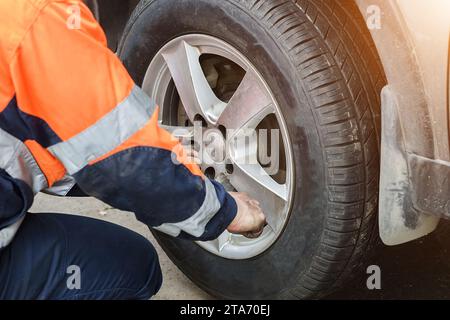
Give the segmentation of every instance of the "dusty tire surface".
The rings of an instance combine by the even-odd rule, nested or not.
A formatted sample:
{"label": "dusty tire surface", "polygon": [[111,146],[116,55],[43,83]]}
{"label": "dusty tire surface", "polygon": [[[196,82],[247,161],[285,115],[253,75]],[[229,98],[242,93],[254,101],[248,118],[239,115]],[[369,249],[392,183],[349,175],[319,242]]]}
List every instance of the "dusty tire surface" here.
{"label": "dusty tire surface", "polygon": [[137,84],[141,84],[148,66],[155,55],[164,44],[179,36],[192,33],[207,34],[224,40],[246,55],[262,75],[279,103],[287,124],[293,150],[296,175],[295,196],[288,223],[282,235],[271,248],[255,258],[244,260],[227,260],[206,251],[194,243],[171,238],[159,233],[154,234],[173,262],[193,281],[208,292],[220,298],[240,299],[293,298],[319,298],[337,289],[362,266],[377,237],[377,215],[379,164],[380,92],[385,83],[385,78],[375,49],[360,13],[351,0],[318,1],[301,0],[143,0],[137,7],[125,29],[118,53]]}

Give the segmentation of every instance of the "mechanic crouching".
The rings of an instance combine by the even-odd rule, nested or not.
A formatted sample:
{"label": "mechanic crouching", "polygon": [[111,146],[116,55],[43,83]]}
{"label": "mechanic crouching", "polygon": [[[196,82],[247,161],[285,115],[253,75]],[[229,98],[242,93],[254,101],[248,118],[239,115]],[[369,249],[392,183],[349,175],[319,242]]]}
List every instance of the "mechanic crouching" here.
{"label": "mechanic crouching", "polygon": [[[138,220],[150,227],[173,236],[189,240],[207,241],[217,238],[223,231],[250,236],[260,236],[266,221],[258,202],[244,194],[227,192],[222,185],[205,177],[197,165],[191,162],[177,140],[158,125],[158,107],[135,84],[115,54],[107,48],[105,35],[87,7],[80,2],[80,28],[71,28],[67,25],[68,7],[77,2],[66,0],[1,0],[0,6],[0,299],[148,299],[158,291],[163,280],[155,249],[145,238],[123,227],[89,218],[51,213],[28,214],[35,194],[42,191],[69,196],[83,193],[97,198],[118,209],[134,212]],[[182,151],[176,153],[177,161],[173,161],[174,150]]]}

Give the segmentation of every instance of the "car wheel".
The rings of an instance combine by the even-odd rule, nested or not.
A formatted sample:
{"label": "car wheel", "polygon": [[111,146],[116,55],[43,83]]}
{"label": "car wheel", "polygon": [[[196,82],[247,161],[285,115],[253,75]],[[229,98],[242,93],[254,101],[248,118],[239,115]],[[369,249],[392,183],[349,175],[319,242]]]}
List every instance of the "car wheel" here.
{"label": "car wheel", "polygon": [[[238,156],[256,156],[258,148],[232,149],[229,164],[216,163],[201,167],[207,175],[220,181],[230,190],[245,191],[260,201],[267,216],[269,224],[260,238],[252,240],[226,232],[215,241],[198,243],[180,240],[155,232],[155,236],[172,261],[191,279],[206,291],[220,298],[241,299],[270,298],[316,298],[326,295],[340,286],[361,266],[376,239],[379,163],[379,132],[380,92],[385,80],[375,49],[363,20],[353,1],[209,0],[146,0],[139,4],[125,29],[118,53],[133,78],[159,105],[162,124],[172,126],[189,126],[200,119],[207,130],[225,136],[227,142],[245,134],[247,128],[255,132],[279,132],[270,149],[279,153],[279,171],[271,173],[259,159],[250,165],[239,163]],[[233,129],[234,135],[228,136],[228,129]]]}

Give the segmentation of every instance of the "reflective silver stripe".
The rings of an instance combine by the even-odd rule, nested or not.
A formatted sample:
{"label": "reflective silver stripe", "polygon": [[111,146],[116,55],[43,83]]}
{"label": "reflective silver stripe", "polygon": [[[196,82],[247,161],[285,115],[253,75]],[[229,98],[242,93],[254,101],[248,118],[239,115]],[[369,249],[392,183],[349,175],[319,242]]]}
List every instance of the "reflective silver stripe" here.
{"label": "reflective silver stripe", "polygon": [[184,221],[177,223],[167,223],[153,229],[158,230],[174,237],[180,236],[179,235],[182,230],[187,233],[196,237],[200,237],[205,231],[206,226],[210,220],[214,217],[216,213],[220,210],[221,206],[214,186],[209,179],[205,179],[206,194],[205,199],[202,205],[198,211],[192,216],[188,219]]}
{"label": "reflective silver stripe", "polygon": [[9,226],[0,230],[0,248],[4,248],[10,244],[24,219],[24,217],[23,216],[20,220]]}
{"label": "reflective silver stripe", "polygon": [[22,180],[30,186],[35,194],[48,187],[47,180],[28,148],[21,141],[0,129],[0,168],[4,169],[11,177]]}
{"label": "reflective silver stripe", "polygon": [[110,152],[123,143],[146,124],[156,108],[155,104],[139,87],[135,86],[130,95],[113,110],[102,118],[96,123],[79,134],[67,141],[59,143],[49,148],[49,151],[62,162],[70,175],[73,175],[83,168],[90,162]]}
{"label": "reflective silver stripe", "polygon": [[[11,177],[21,180],[28,184],[35,194],[48,187],[47,180],[28,148],[19,140],[0,128],[0,168],[4,169]],[[15,223],[5,228],[0,229],[0,248],[6,247],[13,239],[19,227],[23,220],[23,218]]]}

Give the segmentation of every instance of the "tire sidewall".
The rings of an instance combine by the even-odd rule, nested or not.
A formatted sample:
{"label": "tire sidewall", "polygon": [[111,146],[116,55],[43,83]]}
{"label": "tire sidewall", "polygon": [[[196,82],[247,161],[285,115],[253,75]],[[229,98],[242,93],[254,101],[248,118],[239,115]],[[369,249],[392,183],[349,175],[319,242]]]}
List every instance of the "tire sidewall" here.
{"label": "tire sidewall", "polygon": [[207,34],[221,39],[229,43],[248,58],[264,78],[277,100],[285,119],[293,149],[295,173],[295,188],[292,209],[286,228],[275,244],[268,250],[255,258],[244,260],[230,260],[219,257],[206,251],[194,243],[173,238],[156,232],[155,236],[170,258],[183,272],[197,284],[210,293],[223,298],[247,299],[280,297],[285,292],[301,282],[302,276],[309,268],[320,244],[327,210],[326,166],[315,118],[311,108],[311,104],[295,67],[286,52],[264,26],[260,24],[258,17],[253,16],[243,3],[226,0],[153,0],[146,1],[140,5],[130,21],[119,47],[119,55],[137,84],[141,85],[150,61],[166,43],[179,36],[194,33]]}

